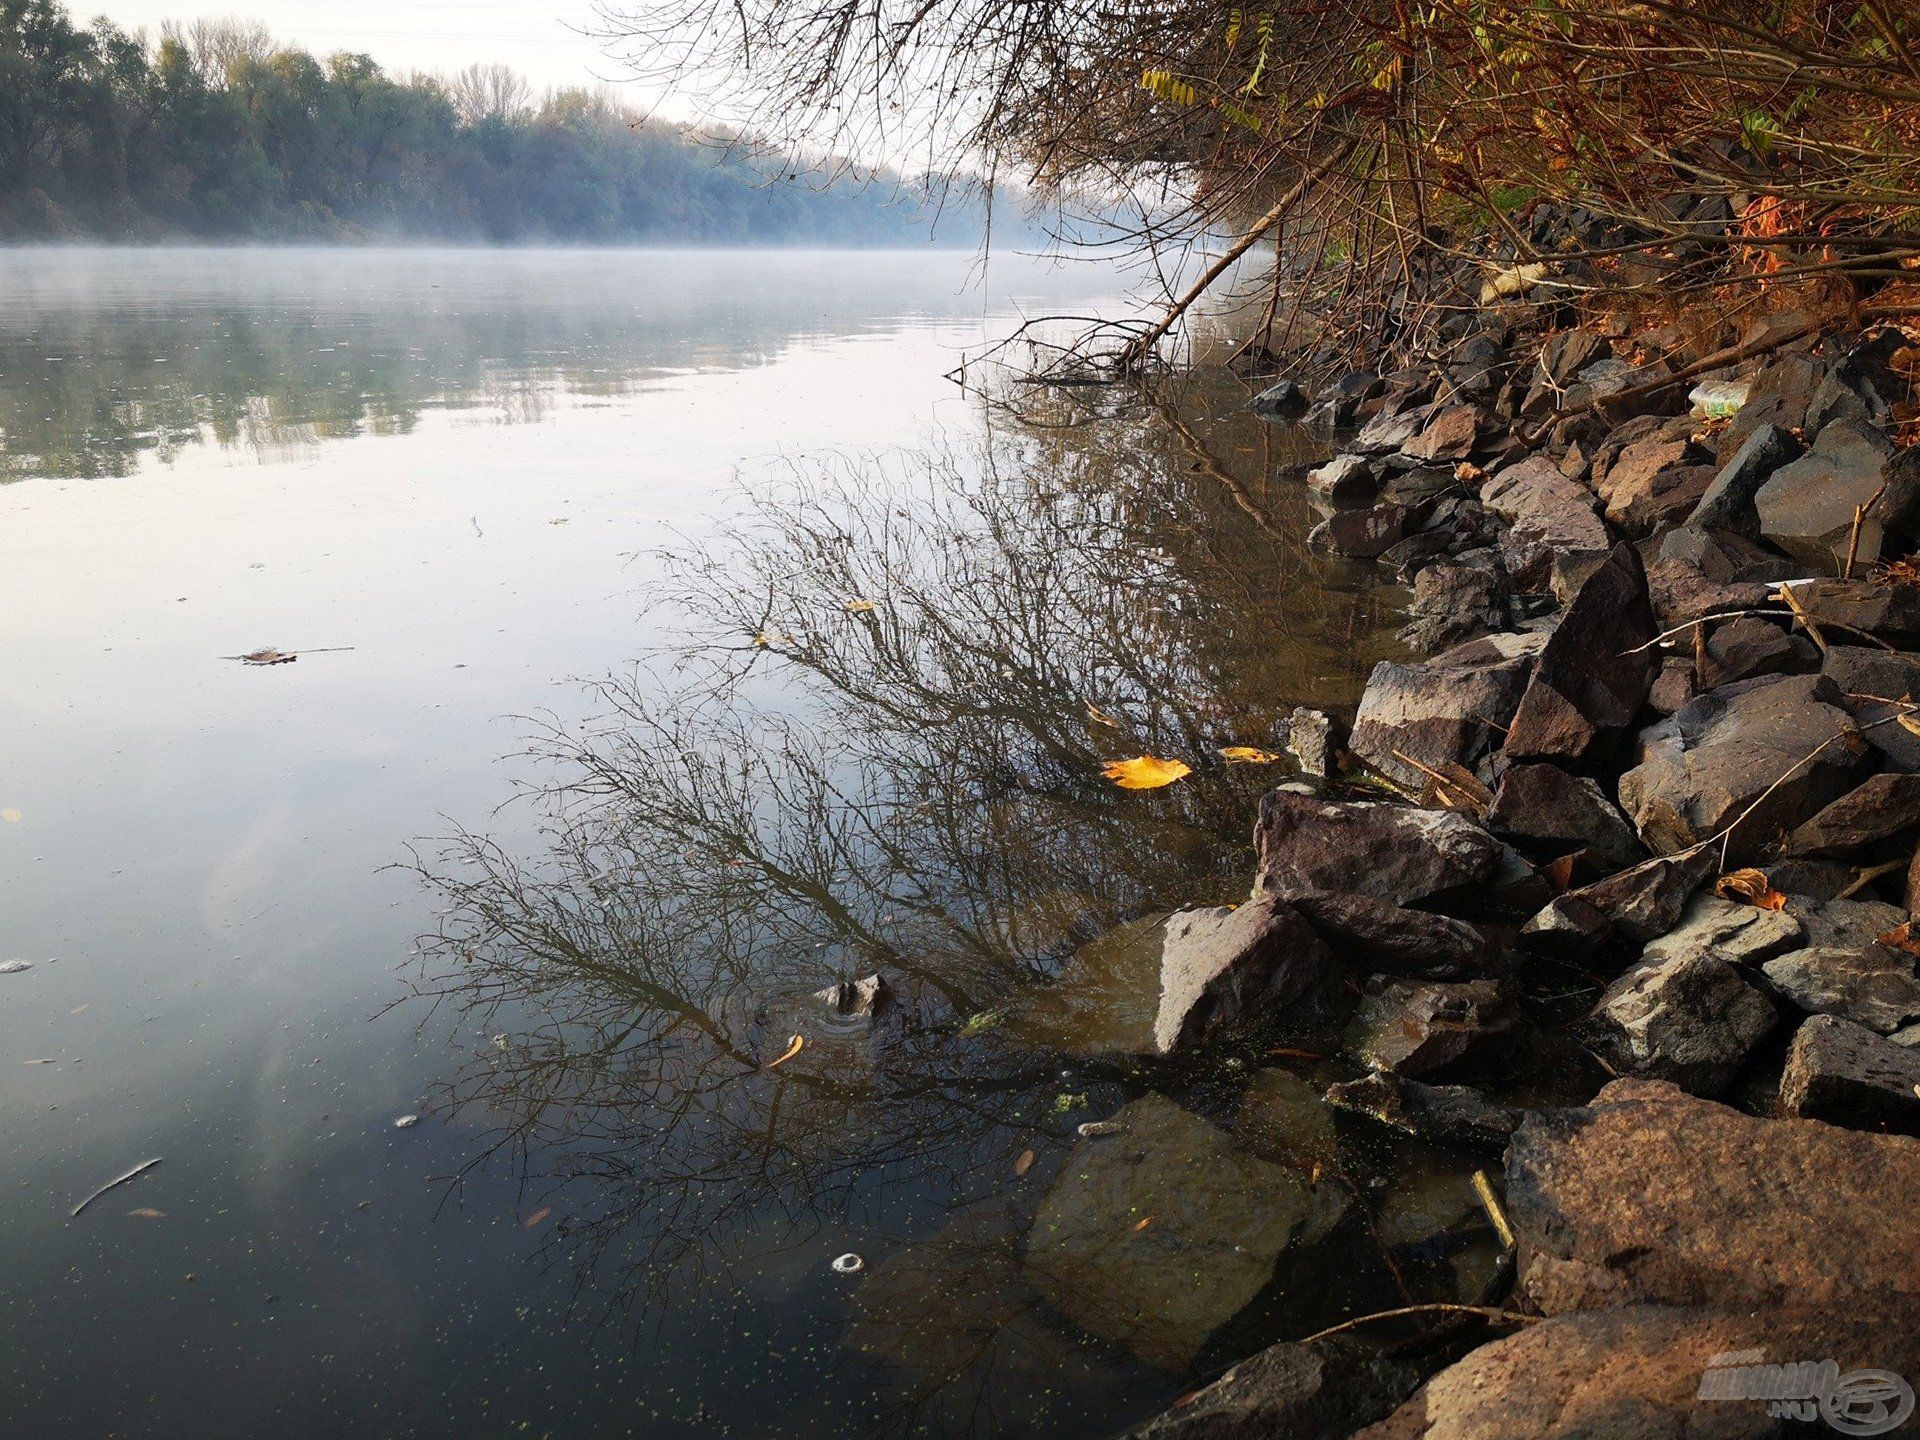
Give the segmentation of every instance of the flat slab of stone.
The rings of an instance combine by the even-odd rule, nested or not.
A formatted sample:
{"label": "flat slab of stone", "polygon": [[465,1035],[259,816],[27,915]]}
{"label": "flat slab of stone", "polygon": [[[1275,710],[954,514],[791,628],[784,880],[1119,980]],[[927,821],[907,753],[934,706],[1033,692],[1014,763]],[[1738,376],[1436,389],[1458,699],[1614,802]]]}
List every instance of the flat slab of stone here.
{"label": "flat slab of stone", "polygon": [[1920,825],[1920,773],[1881,773],[1869,777],[1852,791],[1827,805],[1789,834],[1787,845],[1791,855],[1816,857],[1843,855]]}
{"label": "flat slab of stone", "polygon": [[1346,1051],[1370,1068],[1412,1075],[1424,1074],[1457,1062],[1482,1042],[1508,1032],[1515,1018],[1510,1004],[1497,982],[1484,980],[1456,983],[1424,983],[1377,980],[1370,984],[1351,1020],[1346,1040]]}
{"label": "flat slab of stone", "polygon": [[1920,1018],[1920,980],[1915,977],[1915,956],[1886,946],[1815,946],[1787,952],[1762,966],[1766,978],[1793,1004],[1808,1013],[1837,1015],[1886,1035]]}
{"label": "flat slab of stone", "polygon": [[1781,1081],[1779,1100],[1781,1113],[1861,1129],[1920,1135],[1920,1052],[1836,1016],[1818,1015],[1805,1021],[1794,1036]]}
{"label": "flat slab of stone", "polygon": [[1548,1314],[1641,1302],[1849,1310],[1857,1313],[1920,1300],[1920,1232],[1901,1197],[1920,1192],[1920,1140],[1843,1129],[1812,1121],[1756,1119],[1658,1080],[1618,1080],[1604,1088],[1587,1108],[1531,1114],[1516,1132],[1507,1157],[1507,1209],[1521,1247],[1519,1262],[1525,1295]]}
{"label": "flat slab of stone", "polygon": [[1775,910],[1733,902],[1712,894],[1695,895],[1674,928],[1645,946],[1640,963],[1652,965],[1699,955],[1710,955],[1731,962],[1753,966],[1799,946],[1805,933],[1800,920],[1785,909]]}
{"label": "flat slab of stone", "polygon": [[1356,755],[1403,785],[1418,791],[1429,778],[1421,766],[1441,770],[1453,763],[1473,769],[1500,748],[1528,686],[1538,656],[1549,640],[1544,635],[1507,633],[1475,639],[1420,664],[1381,661],[1372,671],[1356,714],[1349,745]]}
{"label": "flat slab of stone", "polygon": [[1330,1181],[1314,1187],[1306,1173],[1259,1159],[1238,1146],[1224,1131],[1158,1095],[1147,1095],[1111,1116],[1116,1131],[1077,1144],[1040,1207],[1029,1236],[1025,1265],[1037,1288],[1078,1326],[1167,1370],[1184,1370],[1211,1334],[1268,1286],[1283,1255],[1324,1238],[1345,1210],[1344,1193]]}
{"label": "flat slab of stone", "polygon": [[1805,561],[1830,566],[1847,552],[1856,507],[1873,504],[1859,535],[1858,559],[1868,563],[1880,557],[1887,496],[1879,494],[1894,446],[1878,428],[1855,420],[1839,420],[1822,429],[1807,454],[1779,468],[1756,491],[1753,502],[1761,535]]}
{"label": "flat slab of stone", "polygon": [[1370,1117],[1394,1129],[1437,1145],[1498,1150],[1504,1147],[1522,1118],[1518,1111],[1488,1101],[1469,1086],[1425,1084],[1391,1072],[1376,1070],[1357,1080],[1335,1084],[1326,1091],[1327,1104]]}

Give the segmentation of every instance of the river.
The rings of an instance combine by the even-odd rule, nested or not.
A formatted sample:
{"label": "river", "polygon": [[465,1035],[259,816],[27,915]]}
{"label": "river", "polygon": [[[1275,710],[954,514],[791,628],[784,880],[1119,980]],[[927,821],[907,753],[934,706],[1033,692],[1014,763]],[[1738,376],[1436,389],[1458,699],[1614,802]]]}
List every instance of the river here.
{"label": "river", "polygon": [[[1393,1236],[1462,1201],[1457,1177],[1397,1154],[1392,1192],[1224,1314],[1192,1294],[1242,1282],[1238,1261],[1201,1257],[1180,1294],[1139,1270],[1117,1295],[1039,1264],[1036,1213],[1058,1229],[1078,1126],[1150,1093],[1232,1127],[1259,1052],[1173,1067],[1139,1056],[1138,937],[1157,912],[1243,891],[1254,801],[1286,766],[1224,764],[1223,747],[1267,745],[1294,704],[1349,704],[1390,641],[1400,597],[1381,572],[1308,555],[1305,493],[1285,472],[1314,442],[1244,415],[1247,387],[1219,372],[1137,393],[953,383],[947,372],[1035,314],[1126,312],[1119,276],[967,254],[65,249],[0,252],[0,871],[6,894],[0,973],[0,1433],[53,1437],[1102,1435],[1140,1419],[1255,1345],[1382,1305],[1463,1292],[1486,1256],[1396,1256]],[[833,1018],[811,991],[879,971],[894,993],[878,1021]],[[1117,790],[1099,765],[1139,753],[1188,758],[1194,774],[1162,791]],[[1231,1252],[1234,1222],[1197,1179],[1192,1223]],[[95,1188],[151,1158],[162,1163],[71,1216]]]}

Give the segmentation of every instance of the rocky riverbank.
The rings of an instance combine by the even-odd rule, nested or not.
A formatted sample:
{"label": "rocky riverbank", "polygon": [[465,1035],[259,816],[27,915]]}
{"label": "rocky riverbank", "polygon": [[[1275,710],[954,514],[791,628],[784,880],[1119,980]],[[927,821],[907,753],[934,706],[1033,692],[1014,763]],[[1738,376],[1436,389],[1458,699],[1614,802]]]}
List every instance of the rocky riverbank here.
{"label": "rocky riverbank", "polygon": [[[1672,1436],[1774,1434],[1783,1416],[1824,1417],[1849,1434],[1910,1412],[1920,1369],[1920,1239],[1897,1198],[1920,1176],[1920,944],[1908,927],[1920,895],[1920,575],[1906,562],[1920,533],[1920,450],[1908,449],[1920,355],[1899,330],[1824,330],[1787,316],[1704,358],[1671,329],[1566,314],[1555,295],[1490,284],[1479,311],[1457,317],[1444,348],[1390,373],[1350,372],[1310,396],[1283,381],[1254,400],[1258,412],[1329,426],[1337,453],[1301,477],[1330,507],[1314,546],[1392,567],[1414,592],[1403,640],[1422,658],[1378,665],[1354,714],[1296,713],[1290,744],[1303,778],[1267,794],[1256,822],[1257,870],[1247,904],[1177,915],[1165,926],[1154,1042],[1162,1053],[1191,1050],[1280,1013],[1318,1017],[1352,1078],[1329,1083],[1321,1066],[1305,1103],[1504,1162],[1504,1203],[1488,1185],[1487,1215],[1509,1241],[1510,1281],[1487,1289],[1478,1315],[1442,1308],[1256,1354],[1139,1432],[1154,1437]],[[1741,1379],[1702,1384],[1715,1365],[1829,1361],[1897,1376],[1750,1399]],[[1311,1185],[1280,1171],[1295,1232],[1329,1223]],[[1092,1134],[1068,1174],[1128,1168],[1112,1135]],[[1552,1075],[1501,1086],[1547,1054]]]}

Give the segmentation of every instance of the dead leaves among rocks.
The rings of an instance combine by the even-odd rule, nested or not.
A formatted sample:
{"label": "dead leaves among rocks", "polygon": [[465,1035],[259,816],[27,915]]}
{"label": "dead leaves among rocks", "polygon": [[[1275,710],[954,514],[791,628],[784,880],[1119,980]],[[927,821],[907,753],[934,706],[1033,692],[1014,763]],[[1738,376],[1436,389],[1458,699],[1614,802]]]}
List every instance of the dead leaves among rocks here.
{"label": "dead leaves among rocks", "polygon": [[1714,884],[1714,893],[1723,899],[1767,910],[1776,911],[1783,909],[1787,899],[1786,895],[1770,886],[1764,873],[1760,869],[1748,867],[1730,872],[1719,877]]}

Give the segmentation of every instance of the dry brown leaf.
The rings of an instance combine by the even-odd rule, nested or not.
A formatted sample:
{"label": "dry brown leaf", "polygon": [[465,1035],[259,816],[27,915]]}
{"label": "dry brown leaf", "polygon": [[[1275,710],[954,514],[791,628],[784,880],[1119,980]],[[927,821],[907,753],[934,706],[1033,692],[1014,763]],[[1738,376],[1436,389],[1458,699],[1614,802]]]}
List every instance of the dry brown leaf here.
{"label": "dry brown leaf", "polygon": [[868,599],[854,599],[844,603],[843,608],[848,614],[859,614],[873,612],[877,607],[875,601]]}
{"label": "dry brown leaf", "polygon": [[1120,728],[1120,721],[1090,701],[1083,701],[1088,718],[1094,722],[1112,728]]}
{"label": "dry brown leaf", "polygon": [[530,1230],[537,1228],[552,1212],[552,1208],[548,1206],[543,1206],[526,1217],[522,1222],[523,1228]]}
{"label": "dry brown leaf", "polygon": [[1282,757],[1275,753],[1249,746],[1232,746],[1220,748],[1219,755],[1230,764],[1268,764],[1278,762]]}
{"label": "dry brown leaf", "polygon": [[156,1219],[165,1218],[165,1212],[149,1207],[138,1207],[127,1212],[129,1217],[148,1219]]}
{"label": "dry brown leaf", "polygon": [[1142,1232],[1152,1224],[1154,1217],[1150,1215],[1143,1218],[1132,1227],[1134,1233]]}
{"label": "dry brown leaf", "polygon": [[1191,767],[1181,761],[1144,755],[1134,759],[1110,762],[1103,767],[1103,775],[1121,788],[1130,789],[1146,789],[1159,788],[1177,781],[1191,773]]}
{"label": "dry brown leaf", "polygon": [[1022,1177],[1031,1169],[1036,1159],[1036,1154],[1031,1148],[1023,1151],[1014,1163],[1013,1172],[1016,1177]]}
{"label": "dry brown leaf", "polygon": [[272,648],[264,648],[235,657],[246,664],[260,666],[277,665],[294,662],[299,658],[297,653],[282,652]]}
{"label": "dry brown leaf", "polygon": [[1723,874],[1715,883],[1714,892],[1721,898],[1767,910],[1777,911],[1784,908],[1787,896],[1770,887],[1764,873],[1756,868],[1749,867]]}
{"label": "dry brown leaf", "polygon": [[1573,868],[1581,852],[1576,851],[1556,858],[1542,866],[1542,872],[1557,893],[1564,893],[1572,886]]}
{"label": "dry brown leaf", "polygon": [[1875,938],[1877,942],[1900,950],[1909,954],[1920,955],[1920,938],[1912,934],[1912,921],[1910,920]]}
{"label": "dry brown leaf", "polygon": [[769,1070],[778,1066],[789,1060],[799,1053],[803,1047],[804,1043],[803,1037],[797,1034],[792,1036],[788,1048],[778,1058],[770,1062],[765,1068]]}

